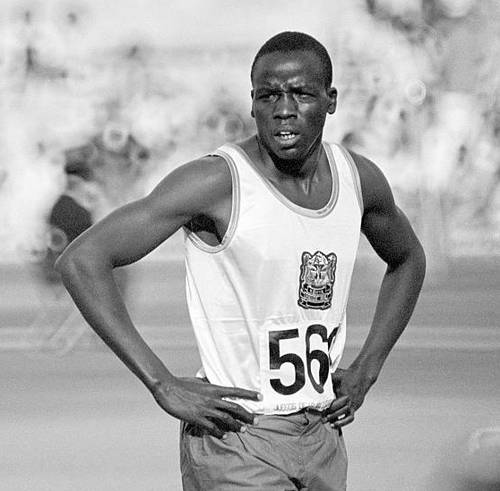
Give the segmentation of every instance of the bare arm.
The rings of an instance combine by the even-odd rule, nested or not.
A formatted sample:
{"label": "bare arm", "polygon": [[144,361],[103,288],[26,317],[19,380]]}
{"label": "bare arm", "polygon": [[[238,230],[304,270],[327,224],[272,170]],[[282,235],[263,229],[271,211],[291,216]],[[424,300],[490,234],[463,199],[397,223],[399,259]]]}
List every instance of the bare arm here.
{"label": "bare arm", "polygon": [[[389,185],[381,172],[371,161],[357,154],[353,154],[361,178],[364,206],[364,212],[361,229],[374,249],[387,266],[379,293],[376,309],[369,333],[359,354],[348,369],[335,372],[333,379],[337,392],[345,396],[344,405],[334,409],[331,420],[335,421],[339,416],[344,417],[337,422],[338,427],[353,421],[353,414],[361,405],[368,390],[376,380],[389,353],[405,328],[411,316],[421,289],[425,273],[425,255],[422,247],[404,213],[396,206]],[[348,406],[350,411],[342,411],[343,406]]]}
{"label": "bare arm", "polygon": [[[230,396],[257,399],[256,393],[237,388],[225,389],[177,378],[165,366],[145,342],[134,326],[113,277],[113,268],[137,261],[155,248],[192,219],[201,215],[214,217],[226,199],[231,198],[231,178],[226,164],[218,158],[208,158],[187,164],[174,171],[163,180],[149,196],[120,208],[95,225],[70,244],[56,264],[56,268],[61,274],[63,282],[83,315],[91,326],[104,341],[153,394],[160,406],[174,416],[204,426],[218,436],[222,436],[225,429],[239,429],[242,425],[231,417],[231,413],[248,423],[252,416],[221,398]],[[214,419],[222,423],[217,426]]]}

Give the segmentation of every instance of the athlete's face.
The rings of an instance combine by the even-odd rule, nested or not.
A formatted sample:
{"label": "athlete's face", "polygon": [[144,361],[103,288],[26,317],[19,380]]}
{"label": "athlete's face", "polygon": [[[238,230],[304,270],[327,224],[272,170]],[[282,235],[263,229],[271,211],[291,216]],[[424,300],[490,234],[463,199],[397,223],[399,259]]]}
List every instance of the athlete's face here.
{"label": "athlete's face", "polygon": [[252,108],[252,115],[255,119],[259,138],[263,145],[274,160],[300,163],[305,161],[320,143],[326,115],[335,113],[337,92],[335,88],[326,87],[323,69],[319,57],[311,52],[298,51],[290,53],[272,53],[264,55],[257,60],[253,73]]}

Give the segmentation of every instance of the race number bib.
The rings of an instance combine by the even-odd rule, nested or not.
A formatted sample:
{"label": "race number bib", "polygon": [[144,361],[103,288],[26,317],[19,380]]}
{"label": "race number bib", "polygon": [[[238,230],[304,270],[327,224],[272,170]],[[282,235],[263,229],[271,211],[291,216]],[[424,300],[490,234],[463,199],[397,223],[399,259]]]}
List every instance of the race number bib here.
{"label": "race number bib", "polygon": [[313,407],[319,410],[326,409],[334,398],[330,372],[331,362],[329,353],[339,327],[334,328],[315,323],[305,323],[291,326],[265,326],[260,333],[260,365],[261,387],[265,413],[290,413],[306,407]]}

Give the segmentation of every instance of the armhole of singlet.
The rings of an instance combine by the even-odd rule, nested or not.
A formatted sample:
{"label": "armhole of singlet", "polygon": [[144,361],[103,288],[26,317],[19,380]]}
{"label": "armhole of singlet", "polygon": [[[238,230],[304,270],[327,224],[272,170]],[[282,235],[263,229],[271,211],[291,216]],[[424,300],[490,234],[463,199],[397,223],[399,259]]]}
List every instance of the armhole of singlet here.
{"label": "armhole of singlet", "polygon": [[212,246],[203,241],[196,233],[185,228],[184,228],[187,238],[199,249],[208,253],[217,253],[227,248],[231,241],[235,233],[239,216],[240,200],[240,190],[238,172],[235,162],[230,155],[221,149],[209,155],[223,158],[230,170],[232,187],[231,208],[231,213],[227,229],[220,244]]}
{"label": "armhole of singlet", "polygon": [[361,213],[362,217],[364,212],[364,207],[362,191],[361,182],[358,170],[353,158],[347,149],[340,145],[337,145],[343,154],[350,170],[355,190],[357,198]]}

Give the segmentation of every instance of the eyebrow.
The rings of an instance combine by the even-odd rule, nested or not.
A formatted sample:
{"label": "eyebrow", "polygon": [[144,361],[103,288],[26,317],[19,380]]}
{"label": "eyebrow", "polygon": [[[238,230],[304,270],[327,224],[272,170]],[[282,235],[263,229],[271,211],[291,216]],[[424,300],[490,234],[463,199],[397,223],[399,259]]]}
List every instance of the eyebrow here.
{"label": "eyebrow", "polygon": [[[303,83],[296,83],[298,84],[291,83],[287,88],[292,91],[299,91],[303,90],[308,91],[314,91],[318,89],[312,85]],[[262,86],[254,88],[255,93],[266,92],[268,91],[273,92],[278,92],[282,91],[281,85],[279,87],[266,84]]]}

